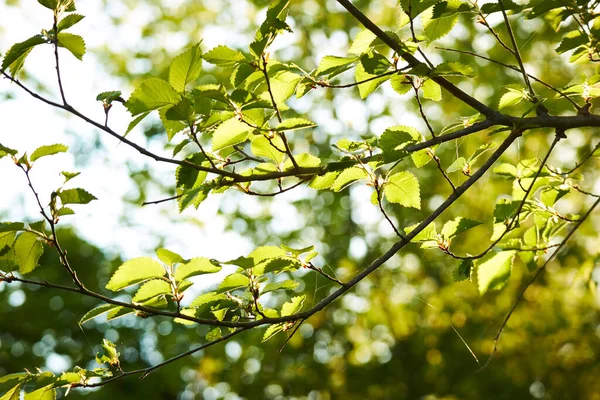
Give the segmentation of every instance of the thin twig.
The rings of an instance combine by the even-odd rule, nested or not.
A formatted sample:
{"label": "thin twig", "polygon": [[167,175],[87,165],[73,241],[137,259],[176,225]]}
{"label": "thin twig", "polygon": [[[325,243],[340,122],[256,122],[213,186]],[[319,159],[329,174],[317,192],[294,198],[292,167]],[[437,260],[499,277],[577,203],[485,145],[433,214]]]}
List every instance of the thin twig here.
{"label": "thin twig", "polygon": [[183,196],[185,194],[181,194],[179,195],[173,196],[163,199],[152,201],[144,202],[143,201],[142,206],[158,204],[170,201],[175,200]]}
{"label": "thin twig", "polygon": [[[56,72],[59,89],[62,101],[64,106],[68,106],[64,92],[61,76],[60,70],[58,50],[58,42],[57,15],[55,11],[54,16],[53,27],[54,37],[52,41],[54,49],[55,65]],[[108,118],[108,113],[106,116],[106,125]]]}

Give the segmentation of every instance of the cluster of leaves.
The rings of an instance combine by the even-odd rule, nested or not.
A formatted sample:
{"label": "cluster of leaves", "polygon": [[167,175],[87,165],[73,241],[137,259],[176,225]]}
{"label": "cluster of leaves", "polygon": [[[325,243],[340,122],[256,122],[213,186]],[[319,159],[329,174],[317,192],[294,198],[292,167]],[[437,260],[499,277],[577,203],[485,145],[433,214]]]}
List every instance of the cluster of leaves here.
{"label": "cluster of leaves", "polygon": [[[46,214],[42,220],[30,223],[18,222],[0,222],[0,267],[2,271],[11,272],[17,267],[20,274],[26,274],[31,272],[38,266],[38,262],[44,250],[43,244],[52,245],[54,232],[49,232],[50,226],[49,222],[55,223],[63,216],[75,214],[72,205],[87,204],[97,198],[82,188],[63,188],[66,183],[80,174],[76,172],[61,171],[61,174],[64,178],[63,185],[52,192],[49,202],[50,215]],[[41,158],[68,151],[68,147],[62,144],[55,144],[38,147],[29,157],[26,152],[22,156],[17,156],[18,151],[4,146],[0,143],[0,158],[10,156],[15,164],[24,171],[28,179],[30,172]]]}
{"label": "cluster of leaves", "polygon": [[[27,57],[34,48],[43,44],[53,44],[66,49],[70,52],[77,58],[81,60],[86,50],[85,43],[82,37],[65,31],[73,26],[82,20],[84,16],[80,14],[73,13],[76,9],[75,0],[38,0],[38,3],[53,11],[54,15],[54,23],[51,29],[43,29],[41,33],[33,36],[26,40],[15,44],[11,47],[4,57],[0,68],[0,72],[4,72],[8,68],[13,76],[16,76],[22,68]],[[71,13],[64,16],[65,13]]]}

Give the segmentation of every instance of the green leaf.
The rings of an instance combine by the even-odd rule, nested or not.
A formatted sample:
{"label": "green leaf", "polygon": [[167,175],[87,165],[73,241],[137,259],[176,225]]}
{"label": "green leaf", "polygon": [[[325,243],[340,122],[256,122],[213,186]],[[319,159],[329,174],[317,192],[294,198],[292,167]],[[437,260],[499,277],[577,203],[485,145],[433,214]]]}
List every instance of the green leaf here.
{"label": "green leaf", "polygon": [[73,189],[69,189],[61,190],[58,195],[63,205],[70,204],[87,204],[92,201],[98,199],[88,192],[83,189],[79,188],[75,188]]}
{"label": "green leaf", "polygon": [[501,199],[496,205],[494,211],[494,223],[503,223],[507,222],[512,219],[517,210],[519,206],[520,201],[513,201],[506,199]]}
{"label": "green leaf", "polygon": [[51,155],[68,151],[68,146],[61,144],[54,144],[52,145],[48,145],[39,147],[32,153],[30,157],[30,161],[33,162],[40,158]]}
{"label": "green leaf", "polygon": [[185,261],[184,260],[180,255],[169,250],[164,248],[160,248],[156,250],[156,253],[159,259],[164,263],[170,266],[171,266],[177,263],[181,263]]}
{"label": "green leaf", "polygon": [[377,75],[366,72],[364,67],[362,63],[358,64],[355,70],[355,78],[356,82],[361,82],[373,78],[373,79],[358,85],[359,92],[361,99],[365,99],[372,93],[382,84],[392,76],[388,75],[382,77],[376,78]]}
{"label": "green leaf", "polygon": [[33,271],[38,265],[39,258],[40,258],[44,251],[42,243],[38,240],[38,236],[30,232],[23,232],[17,239],[14,244],[14,249],[19,267],[19,272],[22,274],[26,274]]}
{"label": "green leaf", "polygon": [[89,311],[79,320],[79,324],[81,325],[90,320],[106,313],[119,307],[115,305],[111,304],[103,304]]}
{"label": "green leaf", "polygon": [[106,104],[110,104],[115,101],[125,102],[124,101],[121,97],[122,93],[123,92],[116,90],[118,91],[108,91],[99,93],[96,98],[97,101],[101,101]]}
{"label": "green leaf", "polygon": [[[180,102],[173,106],[169,108],[165,111],[165,119],[169,121],[179,121],[186,122],[187,126],[192,124],[194,115],[194,110],[191,101],[187,98],[183,98]],[[176,126],[177,129],[172,131],[169,135],[170,140],[174,135],[176,133],[184,128],[179,125]]]}
{"label": "green leaf", "polygon": [[180,282],[190,277],[203,274],[207,274],[219,272],[221,270],[221,266],[210,260],[206,258],[194,258],[187,263],[177,267],[174,275],[176,282]]}
{"label": "green leaf", "polygon": [[119,353],[116,349],[116,345],[108,340],[107,339],[103,339],[102,347],[102,351],[96,355],[96,361],[100,364],[107,363],[111,365],[119,365]]}
{"label": "green leaf", "polygon": [[211,342],[222,338],[222,333],[220,328],[218,326],[207,333],[205,337],[207,341]]}
{"label": "green leaf", "polygon": [[270,339],[278,333],[283,331],[284,326],[282,325],[284,324],[273,324],[268,327],[263,336],[262,342],[264,343],[265,342]]}
{"label": "green leaf", "polygon": [[293,290],[299,286],[299,282],[292,280],[284,280],[286,281],[276,282],[271,282],[267,284],[263,287],[261,291],[261,295],[263,295],[270,292],[278,290]]}
{"label": "green leaf", "polygon": [[399,94],[403,95],[410,91],[412,87],[411,81],[405,76],[401,74],[394,74],[390,79],[390,83],[393,89]]}
{"label": "green leaf", "polygon": [[457,268],[453,272],[453,277],[456,282],[462,281],[466,279],[470,280],[471,276],[471,272],[473,267],[473,259],[466,259],[461,261]]}
{"label": "green leaf", "polygon": [[20,383],[8,390],[5,394],[0,397],[0,400],[20,400],[20,393],[22,386],[25,383]]}
{"label": "green leaf", "polygon": [[44,6],[45,7],[50,9],[54,11],[55,10],[58,8],[59,0],[38,0],[38,3]]}
{"label": "green leaf", "polygon": [[421,89],[423,92],[423,97],[437,102],[441,100],[442,94],[440,85],[431,79],[428,79],[422,83]]}
{"label": "green leaf", "polygon": [[0,384],[13,380],[18,380],[20,381],[26,378],[30,374],[23,372],[19,372],[21,373],[13,373],[5,375],[1,377],[0,378]]}
{"label": "green leaf", "polygon": [[69,28],[73,26],[79,22],[84,18],[84,16],[80,14],[69,14],[62,19],[58,22],[57,27],[58,32]]}
{"label": "green leaf", "polygon": [[58,40],[58,46],[63,47],[70,51],[77,59],[81,60],[86,51],[85,43],[82,37],[78,35],[63,32],[59,32],[57,36]]}
{"label": "green leaf", "polygon": [[481,222],[461,217],[457,217],[457,218],[444,224],[441,233],[446,239],[451,239],[462,233],[467,230],[482,224]]}
{"label": "green leaf", "polygon": [[275,129],[280,132],[284,131],[288,131],[301,129],[310,128],[317,126],[314,122],[301,118],[292,118],[285,120],[278,125]]}
{"label": "green leaf", "polygon": [[24,230],[24,223],[20,222],[0,222],[0,233],[7,232],[14,232]]}
{"label": "green leaf", "polygon": [[118,291],[129,286],[143,282],[150,279],[163,277],[165,274],[165,268],[158,262],[148,257],[140,257],[124,262],[112,276],[106,286],[106,288],[112,291]]}
{"label": "green leaf", "polygon": [[0,145],[0,158],[1,158],[7,155],[12,155],[12,156],[16,155],[18,151],[4,146],[1,143]]}
{"label": "green leaf", "polygon": [[420,189],[418,180],[411,172],[403,171],[398,173],[391,175],[383,185],[383,192],[387,200],[392,203],[397,203],[407,207],[411,207],[420,209]]}
{"label": "green leaf", "polygon": [[56,400],[56,391],[53,387],[53,384],[51,384],[25,394],[22,400]]}
{"label": "green leaf", "polygon": [[252,138],[251,146],[251,150],[253,154],[259,157],[263,157],[268,158],[278,164],[282,163],[287,154],[277,149],[286,149],[283,141],[279,135],[274,136],[271,140],[262,135],[257,135]]}
{"label": "green leaf", "polygon": [[[437,232],[435,223],[433,221],[429,224],[410,241],[415,242],[427,241],[436,239]],[[404,228],[405,233],[408,234],[414,230],[419,224],[417,224]]]}
{"label": "green leaf", "polygon": [[338,192],[342,190],[349,185],[359,180],[364,179],[369,175],[363,168],[359,167],[353,167],[344,170],[338,175],[332,187],[334,191]]}
{"label": "green leaf", "polygon": [[430,76],[456,76],[475,77],[476,74],[471,66],[458,62],[452,62],[448,63],[443,63],[436,66],[432,71]]}
{"label": "green leaf", "polygon": [[17,75],[24,63],[25,59],[34,47],[41,44],[47,43],[46,39],[40,35],[36,35],[22,42],[17,43],[12,46],[5,55],[2,62],[0,72],[4,72],[9,67],[13,77]]}
{"label": "green leaf", "polygon": [[290,316],[300,311],[303,305],[306,296],[304,295],[294,297],[289,301],[283,304],[281,311],[281,317]]}
{"label": "green leaf", "polygon": [[358,33],[348,51],[350,54],[361,55],[369,50],[373,41],[377,38],[375,34],[369,30],[366,29]]}
{"label": "green leaf", "polygon": [[148,111],[141,114],[132,120],[129,124],[126,131],[124,136],[128,136],[126,135],[132,130],[145,118],[149,115],[150,111]]}
{"label": "green leaf", "polygon": [[[299,167],[304,168],[313,168],[317,167],[321,164],[321,160],[317,157],[308,153],[294,154],[294,158]],[[283,170],[289,170],[294,169],[294,165],[290,159],[287,159],[284,164]]]}
{"label": "green leaf", "polygon": [[245,141],[248,135],[252,130],[252,128],[234,117],[222,123],[213,133],[213,150],[219,150],[239,143]]}
{"label": "green leaf", "polygon": [[[176,170],[176,184],[177,188],[188,189],[198,188],[205,180],[207,175],[207,172],[196,169],[186,165],[179,165]],[[201,152],[187,156],[186,161],[196,165],[202,165],[206,158]]]}
{"label": "green leaf", "polygon": [[517,85],[507,85],[508,92],[503,95],[500,100],[498,108],[501,109],[511,107],[517,104],[522,100],[527,97],[525,89]]}
{"label": "green leaf", "polygon": [[228,275],[223,281],[220,285],[217,291],[218,293],[229,292],[234,290],[243,288],[247,288],[250,283],[250,279],[246,276],[242,274],[238,273],[233,273],[235,274]]}
{"label": "green leaf", "polygon": [[366,73],[373,75],[380,75],[388,71],[392,65],[390,61],[384,56],[376,52],[368,52],[370,53],[363,54],[360,58],[360,62]]}
{"label": "green leaf", "polygon": [[171,63],[169,71],[169,82],[176,91],[181,92],[185,91],[187,84],[197,79],[200,75],[202,59],[202,55],[199,42],[188,50],[176,57]]}
{"label": "green leaf", "polygon": [[436,14],[436,8],[441,6],[445,2],[441,2],[425,11],[422,15],[422,24],[429,41],[434,41],[444,36],[449,33],[458,21],[459,15],[456,13],[438,17],[440,18],[434,18],[434,14],[438,15],[439,11]]}
{"label": "green leaf", "polygon": [[336,179],[339,174],[336,170],[332,172],[328,172],[322,175],[317,175],[310,181],[309,186],[310,187],[317,190],[322,190],[330,188],[334,183]]}
{"label": "green leaf", "polygon": [[170,284],[164,280],[160,279],[153,279],[142,284],[133,297],[132,302],[137,304],[144,303],[158,296],[163,295],[171,294],[172,293]]}
{"label": "green leaf", "polygon": [[65,179],[65,183],[73,179],[81,174],[81,172],[75,172],[61,171],[61,176],[62,174]]}
{"label": "green leaf", "polygon": [[155,78],[151,78],[142,82],[140,86],[135,90],[125,104],[127,108],[133,116],[149,111],[156,110],[162,107],[176,105],[181,99],[180,95],[173,88],[169,83],[161,79]]}
{"label": "green leaf", "polygon": [[504,252],[490,253],[482,258],[478,264],[477,269],[477,273],[478,287],[481,294],[485,294],[489,290],[496,290],[502,288],[510,276],[513,262],[516,251],[502,251]]}
{"label": "green leaf", "polygon": [[324,75],[335,76],[351,68],[358,59],[357,57],[345,57],[329,56],[325,56],[320,62],[317,68],[314,72],[314,76]]}
{"label": "green leaf", "polygon": [[245,56],[241,52],[234,50],[222,45],[220,45],[212,49],[203,55],[203,57],[207,62],[224,67],[231,67],[241,62],[246,61]]}
{"label": "green leaf", "polygon": [[564,53],[568,51],[587,44],[589,40],[588,36],[578,30],[573,30],[564,35],[560,45],[556,48],[556,52],[560,54]]}

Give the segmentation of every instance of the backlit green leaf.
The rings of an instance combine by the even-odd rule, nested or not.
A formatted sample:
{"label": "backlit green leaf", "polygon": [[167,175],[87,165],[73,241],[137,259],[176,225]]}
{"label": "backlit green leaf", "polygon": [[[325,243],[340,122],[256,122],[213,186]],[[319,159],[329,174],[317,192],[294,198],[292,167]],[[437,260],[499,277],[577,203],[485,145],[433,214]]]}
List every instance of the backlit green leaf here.
{"label": "backlit green leaf", "polygon": [[12,46],[5,55],[2,61],[0,72],[4,72],[6,68],[10,68],[12,76],[16,76],[22,67],[26,57],[35,46],[46,43],[46,39],[40,35],[36,35],[22,42],[17,43]]}
{"label": "backlit green leaf", "polygon": [[278,125],[275,129],[278,131],[288,131],[301,129],[310,128],[317,126],[314,122],[301,118],[291,118],[286,120],[285,120]]}
{"label": "backlit green leaf", "polygon": [[477,273],[478,287],[481,294],[485,294],[489,290],[494,290],[502,288],[510,276],[513,262],[516,251],[505,251],[497,253],[490,253],[482,258],[477,267]]}
{"label": "backlit green leaf", "polygon": [[232,291],[237,289],[246,288],[250,283],[250,279],[246,276],[242,274],[238,273],[233,273],[235,274],[228,275],[219,286],[218,291],[220,293]]}
{"label": "backlit green leaf", "polygon": [[132,285],[154,278],[162,278],[165,274],[165,268],[158,262],[148,257],[140,257],[127,261],[121,265],[113,275],[106,286],[106,288],[113,291],[117,291]]}
{"label": "backlit green leaf", "polygon": [[220,124],[213,134],[213,150],[219,150],[239,143],[245,141],[248,135],[252,130],[252,128],[236,118],[232,118]]}
{"label": "backlit green leaf", "polygon": [[38,261],[43,253],[43,246],[38,236],[30,232],[24,232],[18,236],[16,242],[15,240],[14,249],[19,267],[19,272],[22,274],[26,274],[34,270],[38,265]]}
{"label": "backlit green leaf", "polygon": [[203,274],[208,274],[218,272],[221,270],[221,266],[217,264],[206,258],[194,258],[187,263],[182,265],[177,266],[174,276],[176,281],[179,282],[190,277]]}
{"label": "backlit green leaf", "polygon": [[52,145],[48,145],[39,147],[32,153],[30,157],[30,161],[33,162],[40,158],[51,155],[68,151],[68,146],[61,144],[54,144]]}
{"label": "backlit green leaf", "polygon": [[156,250],[157,257],[158,257],[161,261],[170,266],[175,264],[178,263],[182,263],[184,260],[180,255],[169,250],[164,248],[160,248]]}
{"label": "backlit green leaf", "polygon": [[63,18],[58,22],[57,27],[58,32],[69,28],[73,26],[84,18],[84,16],[80,14],[69,14]]}
{"label": "backlit green leaf", "polygon": [[303,304],[306,296],[304,295],[294,297],[289,301],[283,304],[281,311],[281,317],[290,316],[295,314],[301,310]]}
{"label": "backlit green leaf", "polygon": [[212,49],[203,55],[203,57],[207,62],[224,67],[231,67],[238,63],[246,60],[245,56],[241,52],[234,50],[222,45],[220,45]]}
{"label": "backlit green leaf", "polygon": [[81,60],[86,51],[85,42],[81,36],[64,32],[60,32],[57,36],[58,40],[58,46],[63,47],[70,51],[77,59]]}
{"label": "backlit green leaf", "polygon": [[200,44],[196,44],[188,50],[176,57],[171,63],[169,71],[169,82],[174,89],[179,92],[183,92],[188,84],[199,77],[201,69],[202,55],[200,47]]}
{"label": "backlit green leaf", "polygon": [[58,196],[60,199],[63,205],[70,204],[87,204],[92,201],[98,199],[88,192],[83,189],[79,188],[75,188],[73,189],[65,189],[58,192]]}
{"label": "backlit green leaf", "polygon": [[418,180],[413,174],[407,171],[404,171],[391,175],[383,185],[383,191],[386,199],[392,203],[397,203],[407,207],[411,207],[420,209],[420,189]]}
{"label": "backlit green leaf", "polygon": [[89,311],[80,319],[79,324],[81,325],[90,320],[106,313],[119,307],[115,305],[111,304],[103,304]]}
{"label": "backlit green leaf", "polygon": [[446,222],[443,227],[441,233],[446,239],[451,239],[462,233],[467,230],[479,225],[481,225],[481,222],[461,217],[458,217],[453,220]]}
{"label": "backlit green leaf", "polygon": [[137,304],[146,302],[158,296],[162,295],[171,294],[172,292],[170,284],[164,280],[160,279],[153,279],[142,284],[133,297],[132,302]]}
{"label": "backlit green leaf", "polygon": [[173,88],[169,83],[161,79],[155,78],[151,78],[142,82],[140,86],[135,90],[125,104],[127,108],[133,116],[149,111],[156,110],[162,107],[171,105],[176,105],[181,99],[180,95]]}

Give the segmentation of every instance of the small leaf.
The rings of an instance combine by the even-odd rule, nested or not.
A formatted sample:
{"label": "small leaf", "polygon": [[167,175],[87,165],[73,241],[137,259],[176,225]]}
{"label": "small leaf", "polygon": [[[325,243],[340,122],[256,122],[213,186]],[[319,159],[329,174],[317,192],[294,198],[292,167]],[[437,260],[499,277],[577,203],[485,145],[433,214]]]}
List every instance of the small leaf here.
{"label": "small leaf", "polygon": [[476,75],[472,67],[468,65],[458,62],[451,62],[449,63],[443,63],[436,66],[432,71],[430,76],[456,76],[475,77]]}
{"label": "small leaf", "polygon": [[16,155],[18,151],[4,146],[1,143],[0,145],[0,158],[1,158],[7,155]]}
{"label": "small leaf", "polygon": [[56,391],[53,387],[53,384],[50,384],[38,389],[28,393],[25,393],[23,400],[56,400]]}
{"label": "small leaf", "polygon": [[394,74],[390,79],[390,83],[392,87],[398,94],[402,95],[408,93],[412,87],[411,81],[401,74]]}
{"label": "small leaf", "polygon": [[185,91],[186,85],[199,77],[201,69],[202,55],[199,42],[188,50],[176,57],[171,63],[169,71],[169,82],[174,89],[179,92]]}
{"label": "small leaf", "polygon": [[238,273],[233,273],[235,274],[228,275],[223,281],[220,285],[217,291],[219,293],[229,292],[234,290],[248,287],[250,283],[250,279],[246,276],[242,274]]}
{"label": "small leaf", "polygon": [[122,92],[117,90],[118,91],[108,91],[99,93],[96,97],[96,101],[101,101],[107,104],[111,104],[112,102],[117,101],[123,102],[125,101],[121,98]]}
{"label": "small leaf", "polygon": [[283,304],[281,311],[281,317],[290,316],[295,314],[301,310],[303,304],[306,296],[304,295],[294,297],[289,301]]}
{"label": "small leaf", "polygon": [[119,307],[115,305],[111,304],[103,304],[89,311],[80,319],[79,324],[81,325],[90,320],[106,313]]}
{"label": "small leaf", "polygon": [[14,232],[24,230],[24,223],[20,222],[0,222],[0,233],[7,232]]}
{"label": "small leaf", "polygon": [[456,282],[462,281],[466,279],[470,280],[473,263],[473,259],[466,259],[461,261],[459,265],[453,272],[453,277]]}
{"label": "small leaf", "polygon": [[301,118],[292,118],[285,120],[278,125],[275,129],[280,132],[284,131],[288,131],[301,129],[310,128],[317,126],[314,122]]}
{"label": "small leaf", "polygon": [[263,287],[261,291],[261,295],[263,295],[270,292],[278,290],[293,290],[299,286],[299,282],[291,280],[284,280],[286,281],[276,282],[272,282],[267,284]]}
{"label": "small leaf", "polygon": [[446,223],[443,227],[441,233],[446,239],[451,239],[462,233],[467,230],[482,224],[481,222],[461,217],[458,217],[453,220]]}
{"label": "small leaf", "polygon": [[234,66],[239,63],[246,60],[245,56],[241,52],[234,50],[222,45],[220,45],[212,49],[203,55],[203,57],[207,62],[224,67],[230,67]]}
{"label": "small leaf", "polygon": [[30,157],[30,161],[33,162],[40,158],[51,155],[68,151],[68,146],[61,144],[54,144],[50,145],[42,146],[38,148],[32,153]]}
{"label": "small leaf", "polygon": [[82,173],[80,172],[74,172],[62,171],[61,173],[65,179],[65,183],[78,176]]}
{"label": "small leaf", "polygon": [[253,154],[259,157],[264,157],[268,158],[278,164],[282,162],[286,156],[286,154],[279,150],[284,150],[285,148],[283,141],[279,135],[274,136],[271,140],[262,135],[257,135],[252,138],[251,149]]}
{"label": "small leaf", "polygon": [[477,267],[477,273],[478,287],[481,294],[485,294],[489,290],[494,290],[502,288],[510,276],[513,262],[516,251],[505,251],[497,253],[490,253],[482,258]]}
{"label": "small leaf", "polygon": [[124,262],[112,276],[106,286],[106,288],[112,291],[118,291],[129,286],[154,278],[162,278],[165,274],[165,268],[158,262],[148,257],[140,257]]}
{"label": "small leaf", "polygon": [[169,83],[161,79],[155,78],[151,78],[142,82],[140,86],[135,90],[125,104],[127,108],[133,116],[149,111],[156,110],[162,107],[171,105],[176,105],[181,99],[180,95],[173,88]]}
{"label": "small leaf", "polygon": [[[434,240],[436,239],[437,232],[435,223],[433,221],[429,224],[410,241],[412,242],[416,242]],[[414,230],[419,224],[417,224],[404,228],[405,233],[408,234]]]}
{"label": "small leaf", "polygon": [[86,51],[85,42],[81,36],[63,32],[59,32],[57,36],[58,40],[58,46],[63,47],[70,51],[77,59],[81,60]]}
{"label": "small leaf", "polygon": [[141,114],[132,120],[129,124],[126,131],[124,136],[128,136],[126,135],[137,126],[142,120],[148,116],[150,112],[149,111]]}
{"label": "small leaf", "polygon": [[222,268],[217,264],[206,258],[194,258],[187,263],[177,267],[174,275],[176,282],[180,282],[190,277],[203,274],[207,274],[219,272]]}
{"label": "small leaf", "polygon": [[169,283],[164,280],[160,279],[153,279],[142,284],[133,297],[132,302],[137,304],[144,303],[158,296],[162,295],[171,294],[171,287]]}
{"label": "small leaf", "polygon": [[449,33],[458,21],[459,17],[458,13],[442,16],[438,18],[434,18],[434,14],[439,15],[439,10],[436,14],[436,7],[442,6],[442,4],[448,2],[441,2],[425,11],[422,15],[422,24],[429,41],[434,41],[444,36]]}
{"label": "small leaf", "polygon": [[218,340],[222,338],[222,333],[220,328],[218,326],[207,333],[205,337],[207,341],[211,342],[214,341]]}
{"label": "small leaf", "polygon": [[8,51],[2,61],[0,72],[4,72],[6,68],[10,68],[13,77],[17,75],[24,63],[25,59],[34,47],[41,44],[47,43],[45,38],[40,35],[36,35],[24,41],[14,44]]}
{"label": "small leaf", "polygon": [[387,200],[392,203],[397,203],[407,207],[411,207],[420,209],[420,189],[418,180],[412,173],[405,171],[391,175],[383,185],[383,191]]}
{"label": "small leaf", "polygon": [[342,190],[349,185],[359,180],[364,179],[369,175],[363,168],[359,167],[353,167],[344,170],[339,174],[334,183],[332,187],[334,191],[338,192]]}
{"label": "small leaf", "polygon": [[19,272],[22,274],[26,274],[34,270],[38,265],[38,261],[44,251],[42,243],[38,240],[38,236],[30,232],[23,232],[17,239],[14,245],[14,249],[17,259],[19,267]]}
{"label": "small leaf", "polygon": [[58,22],[57,27],[58,32],[69,28],[73,26],[79,22],[84,18],[84,16],[80,14],[70,14],[66,16],[63,19]]}
{"label": "small leaf", "polygon": [[156,253],[159,259],[166,264],[170,266],[171,266],[177,263],[181,263],[185,261],[184,260],[180,255],[169,250],[164,248],[160,248],[156,250]]}
{"label": "small leaf", "polygon": [[88,192],[83,189],[79,188],[75,188],[73,189],[69,189],[61,190],[58,195],[63,205],[70,204],[87,204],[92,201],[98,199]]}
{"label": "small leaf", "polygon": [[314,72],[314,76],[325,75],[331,75],[335,76],[351,68],[358,59],[357,57],[345,57],[329,56],[325,56],[320,62],[317,68]]}
{"label": "small leaf", "polygon": [[358,33],[348,51],[350,54],[361,55],[369,50],[373,41],[377,38],[375,34],[369,30],[366,29]]}
{"label": "small leaf", "polygon": [[248,135],[252,130],[252,128],[236,118],[231,118],[223,123],[213,132],[213,150],[219,150],[239,143],[245,141]]}
{"label": "small leaf", "polygon": [[437,102],[442,99],[442,94],[440,85],[431,79],[428,79],[422,84],[421,89],[423,92],[423,97]]}
{"label": "small leaf", "polygon": [[102,347],[102,351],[96,355],[96,361],[100,364],[107,363],[111,365],[119,365],[119,353],[116,349],[116,345],[108,340],[107,339],[103,339]]}
{"label": "small leaf", "polygon": [[380,75],[388,71],[392,65],[390,61],[384,56],[376,52],[370,52],[365,54],[360,57],[360,62],[365,72],[372,75]]}
{"label": "small leaf", "polygon": [[503,95],[500,100],[498,108],[501,109],[511,107],[516,105],[522,100],[527,97],[527,95],[524,88],[522,88],[516,85],[511,86],[507,86],[508,92]]}
{"label": "small leaf", "polygon": [[268,327],[263,336],[262,343],[263,341],[263,343],[267,341],[277,334],[277,333],[282,332],[284,327],[283,324],[273,324]]}

